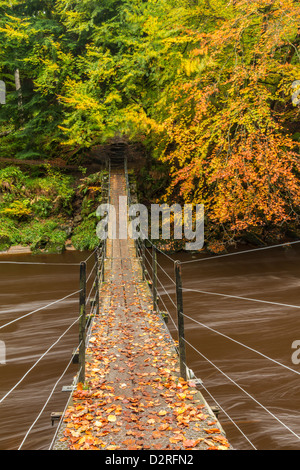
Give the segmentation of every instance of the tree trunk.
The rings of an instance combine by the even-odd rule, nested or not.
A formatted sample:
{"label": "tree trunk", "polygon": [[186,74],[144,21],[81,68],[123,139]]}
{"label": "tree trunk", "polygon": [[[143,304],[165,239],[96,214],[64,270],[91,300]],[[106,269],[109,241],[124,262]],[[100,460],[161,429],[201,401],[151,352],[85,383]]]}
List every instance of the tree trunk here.
{"label": "tree trunk", "polygon": [[19,117],[19,121],[21,126],[22,126],[24,122],[23,105],[23,100],[21,84],[20,76],[20,72],[18,68],[17,68],[14,73],[15,83],[16,90],[18,94],[18,99]]}

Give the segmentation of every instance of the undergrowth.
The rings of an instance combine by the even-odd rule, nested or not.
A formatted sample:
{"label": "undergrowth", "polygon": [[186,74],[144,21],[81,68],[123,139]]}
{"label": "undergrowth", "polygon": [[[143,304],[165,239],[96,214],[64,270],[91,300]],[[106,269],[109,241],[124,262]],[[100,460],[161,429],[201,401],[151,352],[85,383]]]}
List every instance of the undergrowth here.
{"label": "undergrowth", "polygon": [[67,243],[72,244],[76,250],[88,250],[93,249],[99,244],[99,240],[96,236],[96,227],[98,220],[96,216],[96,210],[102,199],[102,185],[106,177],[106,173],[102,171],[80,179],[65,174],[46,165],[35,173],[22,171],[16,166],[10,166],[0,169],[0,251],[5,251],[10,247],[16,245],[29,246],[33,253],[45,252],[50,253],[60,253],[64,251]]}

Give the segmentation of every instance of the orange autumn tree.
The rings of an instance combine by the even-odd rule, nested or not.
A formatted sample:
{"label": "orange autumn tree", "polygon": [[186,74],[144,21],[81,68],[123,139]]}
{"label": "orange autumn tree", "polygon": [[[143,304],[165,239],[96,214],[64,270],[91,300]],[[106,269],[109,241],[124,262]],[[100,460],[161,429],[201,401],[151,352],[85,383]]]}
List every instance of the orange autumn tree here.
{"label": "orange autumn tree", "polygon": [[222,236],[225,243],[248,231],[253,231],[260,234],[276,227],[297,224],[299,216],[300,191],[299,180],[299,146],[296,132],[299,128],[299,108],[292,105],[292,83],[300,77],[298,46],[300,42],[300,6],[298,2],[279,0],[270,1],[262,0],[247,1],[238,0],[234,2],[211,1],[212,14],[219,11],[214,26],[205,19],[197,29],[190,27],[189,32],[193,39],[193,46],[186,49],[190,68],[183,61],[182,72],[169,91],[173,102],[168,111],[157,152],[170,167],[171,181],[165,196],[166,200],[176,198],[186,202],[204,203],[208,222],[212,238]]}

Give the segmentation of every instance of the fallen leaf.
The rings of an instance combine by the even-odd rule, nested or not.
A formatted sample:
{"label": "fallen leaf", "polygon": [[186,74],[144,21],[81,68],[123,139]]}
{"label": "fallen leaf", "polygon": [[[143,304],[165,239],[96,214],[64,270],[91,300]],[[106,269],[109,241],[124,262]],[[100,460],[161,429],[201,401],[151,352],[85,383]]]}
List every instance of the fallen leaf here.
{"label": "fallen leaf", "polygon": [[218,428],[213,428],[209,429],[204,429],[205,432],[209,434],[220,433],[221,433],[220,429]]}
{"label": "fallen leaf", "polygon": [[155,422],[155,419],[150,419],[147,421],[147,425],[148,424],[152,425],[155,424],[156,420]]}
{"label": "fallen leaf", "polygon": [[183,447],[187,448],[191,448],[195,447],[198,443],[198,440],[184,440],[182,446],[183,444]]}

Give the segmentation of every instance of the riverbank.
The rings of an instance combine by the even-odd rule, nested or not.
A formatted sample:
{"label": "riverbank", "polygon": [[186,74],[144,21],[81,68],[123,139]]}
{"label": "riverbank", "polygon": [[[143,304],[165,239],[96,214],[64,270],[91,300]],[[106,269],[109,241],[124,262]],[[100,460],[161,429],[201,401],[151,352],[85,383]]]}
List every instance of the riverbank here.
{"label": "riverbank", "polygon": [[[32,254],[32,252],[30,246],[27,246],[17,245],[11,247],[7,250],[4,251],[0,251],[0,255],[9,255],[28,254]],[[76,249],[71,243],[69,244],[67,243],[65,247],[65,251],[76,251]],[[43,254],[42,250],[39,254]]]}
{"label": "riverbank", "polygon": [[56,170],[49,166],[30,172],[23,171],[17,166],[11,166],[0,169],[0,253],[12,254],[17,252],[39,254],[56,254],[72,249],[82,251],[94,249],[99,243],[96,233],[96,227],[98,220],[96,216],[96,210],[99,204],[107,198],[107,188],[108,174],[106,170],[102,170],[85,177],[83,169],[81,175],[69,174]]}

